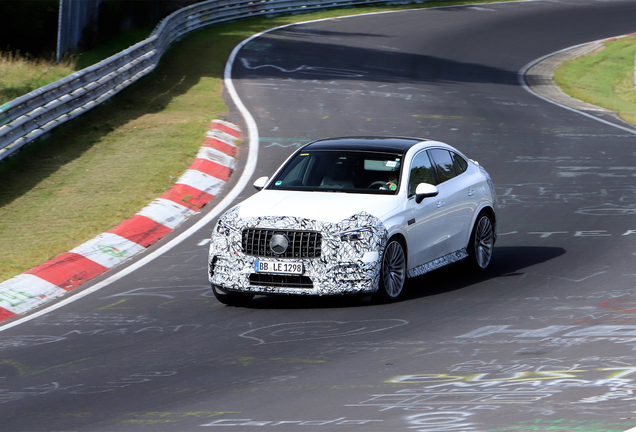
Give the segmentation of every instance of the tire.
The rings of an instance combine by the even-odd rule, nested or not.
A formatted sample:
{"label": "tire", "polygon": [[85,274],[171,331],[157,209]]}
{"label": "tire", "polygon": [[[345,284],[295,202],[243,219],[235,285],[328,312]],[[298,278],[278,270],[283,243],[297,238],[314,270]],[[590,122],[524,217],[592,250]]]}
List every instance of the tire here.
{"label": "tire", "polygon": [[403,289],[406,277],[406,256],[404,251],[404,247],[399,240],[392,238],[388,242],[383,255],[380,274],[379,288],[375,296],[378,300],[386,302],[395,301],[400,295]]}
{"label": "tire", "polygon": [[469,261],[470,266],[479,271],[485,271],[490,264],[494,247],[494,225],[492,216],[486,212],[481,212],[475,223],[470,239],[468,247]]}
{"label": "tire", "polygon": [[239,307],[248,305],[254,296],[254,294],[228,292],[222,289],[215,285],[212,285],[212,290],[217,300],[222,303],[226,305]]}

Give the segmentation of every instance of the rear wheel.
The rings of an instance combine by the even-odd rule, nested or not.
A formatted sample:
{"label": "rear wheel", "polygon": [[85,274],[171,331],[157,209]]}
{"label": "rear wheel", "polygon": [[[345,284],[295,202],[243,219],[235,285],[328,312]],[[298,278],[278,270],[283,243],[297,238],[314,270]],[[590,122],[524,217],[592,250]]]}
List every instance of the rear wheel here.
{"label": "rear wheel", "polygon": [[478,217],[472,232],[468,248],[469,259],[472,267],[480,271],[485,271],[488,267],[492,257],[494,246],[494,226],[492,218],[489,213],[483,212]]}
{"label": "rear wheel", "polygon": [[379,287],[376,297],[380,300],[385,301],[393,301],[397,299],[401,293],[403,289],[406,276],[406,257],[402,243],[396,239],[390,239],[384,251],[382,262]]}
{"label": "rear wheel", "polygon": [[248,305],[254,296],[254,294],[228,292],[222,289],[215,285],[212,285],[212,290],[217,300],[222,303],[231,306],[244,306]]}

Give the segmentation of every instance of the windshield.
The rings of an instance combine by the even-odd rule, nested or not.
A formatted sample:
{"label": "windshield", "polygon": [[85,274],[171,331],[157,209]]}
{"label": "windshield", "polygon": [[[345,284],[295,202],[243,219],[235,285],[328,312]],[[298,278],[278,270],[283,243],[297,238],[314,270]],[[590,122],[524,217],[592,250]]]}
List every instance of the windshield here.
{"label": "windshield", "polygon": [[349,192],[360,193],[385,194],[393,195],[398,193],[402,155],[394,153],[355,151],[320,150],[322,151],[300,151],[270,183],[267,189],[280,190]]}

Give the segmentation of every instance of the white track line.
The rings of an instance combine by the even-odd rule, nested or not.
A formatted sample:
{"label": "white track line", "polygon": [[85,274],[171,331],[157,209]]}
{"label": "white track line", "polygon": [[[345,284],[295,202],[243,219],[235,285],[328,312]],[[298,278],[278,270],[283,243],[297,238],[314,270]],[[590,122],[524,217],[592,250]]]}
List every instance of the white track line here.
{"label": "white track line", "polygon": [[244,105],[237,93],[231,78],[232,67],[238,52],[242,47],[253,39],[260,36],[265,32],[252,36],[241,43],[233,50],[226,64],[224,72],[224,79],[226,87],[232,99],[246,122],[249,139],[249,150],[246,165],[237,183],[224,199],[219,202],[215,207],[193,226],[169,242],[140,260],[87,289],[72,295],[68,298],[32,314],[0,327],[0,332],[4,331],[39,317],[74,302],[95,292],[119,280],[164,254],[203,228],[230,205],[239,195],[247,185],[255,170],[258,158],[259,142],[259,133],[255,120]]}
{"label": "white track line", "polygon": [[244,169],[238,182],[225,198],[216,205],[213,209],[194,225],[175,238],[158,249],[152,252],[142,259],[89,288],[71,295],[71,296],[51,306],[7,324],[0,326],[0,332],[4,331],[44,315],[65,306],[91,294],[119,280],[164,254],[201,229],[228,207],[241,193],[254,173],[257,163],[259,147],[259,134],[256,122],[239,97],[231,78],[232,68],[238,53],[245,45],[254,39],[272,31],[291,26],[312,22],[325,21],[329,19],[316,20],[289,24],[267,30],[249,37],[236,46],[229,57],[224,70],[224,83],[233,101],[246,122],[249,139],[249,145],[248,158]]}
{"label": "white track line", "polygon": [[[606,38],[574,46],[557,51],[539,58],[529,63],[518,72],[518,81],[525,90],[543,100],[565,109],[579,114],[589,118],[632,134],[636,134],[636,130],[631,128],[625,127],[611,122],[595,116],[559,103],[540,95],[533,91],[527,84],[525,80],[525,74],[531,67],[544,60],[559,53],[594,43],[605,41],[613,38]],[[626,35],[614,37],[617,38],[623,37]]]}
{"label": "white track line", "polygon": [[[193,226],[166,244],[135,263],[90,288],[72,295],[67,299],[10,323],[0,326],[1,332],[39,317],[69,304],[93,293],[119,280],[164,254],[202,228],[229,206],[243,190],[254,173],[257,163],[259,147],[259,136],[256,122],[239,97],[231,78],[232,67],[239,51],[250,41],[267,33],[291,26],[336,19],[342,19],[355,18],[368,15],[375,15],[404,12],[405,10],[398,11],[388,11],[337,17],[293,23],[270,29],[249,37],[234,48],[226,64],[224,72],[224,81],[231,97],[246,122],[249,139],[249,145],[248,158],[244,169],[238,182],[225,198],[216,205],[212,210]],[[596,120],[632,133],[636,132],[563,105],[556,103],[533,92],[526,84],[523,75],[534,64],[555,53],[531,62],[518,73],[519,82],[526,90],[540,98],[554,104]],[[538,0],[522,0],[514,3],[531,2]],[[448,7],[440,7],[431,9],[444,9]],[[473,4],[465,7],[477,6]]]}

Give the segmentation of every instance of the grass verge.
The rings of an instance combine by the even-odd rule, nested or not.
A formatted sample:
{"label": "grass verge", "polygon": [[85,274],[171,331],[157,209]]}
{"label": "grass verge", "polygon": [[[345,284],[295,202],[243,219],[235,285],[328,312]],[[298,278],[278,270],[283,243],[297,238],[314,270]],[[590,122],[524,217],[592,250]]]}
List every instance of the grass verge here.
{"label": "grass verge", "polygon": [[636,125],[636,91],[634,87],[634,68],[636,49],[636,34],[604,42],[602,49],[566,62],[555,71],[554,79],[564,92],[578,99],[616,112],[623,120]]}
{"label": "grass verge", "polygon": [[[233,47],[249,36],[267,29],[289,23],[339,16],[393,10],[477,3],[482,1],[431,2],[427,4],[330,10],[302,15],[256,18],[213,26],[193,33],[171,46],[154,72],[132,85],[107,102],[72,121],[55,129],[49,138],[35,142],[0,166],[0,281],[5,280],[75,247],[133,215],[173,184],[192,162],[204,138],[209,121],[228,111],[221,97],[223,67]],[[80,60],[86,65],[112,54],[112,47],[93,57],[89,55]]]}
{"label": "grass verge", "polygon": [[67,60],[56,64],[55,62],[41,59],[30,59],[11,52],[0,52],[0,105],[17,98],[23,95],[67,76],[75,71],[75,62],[72,60]]}
{"label": "grass verge", "polygon": [[63,59],[59,64],[51,60],[31,58],[27,56],[22,56],[18,53],[8,52],[0,52],[0,105],[10,101],[46,85],[59,80],[79,70],[83,69],[120,52],[129,47],[147,38],[151,32],[153,28],[145,28],[126,32],[115,37],[110,41],[82,54]]}

